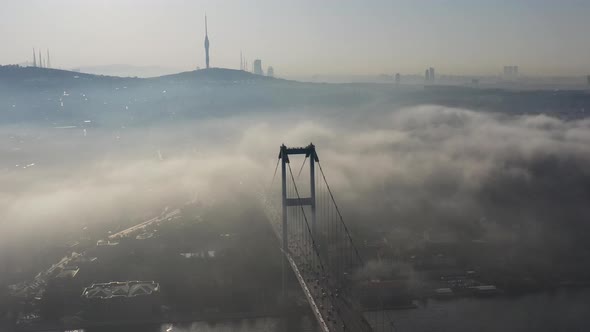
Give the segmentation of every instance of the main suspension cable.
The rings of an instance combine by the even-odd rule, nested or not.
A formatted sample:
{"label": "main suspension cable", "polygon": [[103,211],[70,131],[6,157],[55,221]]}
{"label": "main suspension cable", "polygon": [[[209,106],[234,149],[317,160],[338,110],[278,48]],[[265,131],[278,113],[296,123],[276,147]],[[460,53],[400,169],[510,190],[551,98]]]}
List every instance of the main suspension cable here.
{"label": "main suspension cable", "polygon": [[[320,162],[318,160],[318,165],[327,190],[332,201],[339,218],[341,224],[350,242],[351,247],[353,248],[358,260],[363,267],[365,265],[364,261],[360,255],[357,248],[345,223],[344,222],[342,215],[338,206],[336,202],[330,187],[328,183]],[[394,330],[396,330],[396,327],[390,314],[388,310],[387,312],[384,307],[384,302],[381,293],[379,297],[381,304],[383,312],[386,312],[387,319]],[[351,263],[352,266],[352,260]]]}
{"label": "main suspension cable", "polygon": [[319,167],[321,175],[324,180],[325,184],[338,216],[341,223],[351,244],[354,248],[356,255],[359,260],[361,264],[364,264],[362,257],[361,257],[348,229],[348,228],[344,222],[342,215],[338,206],[335,200],[332,192],[324,173],[320,162],[318,162]]}
{"label": "main suspension cable", "polygon": [[300,176],[303,169],[303,167],[304,167],[308,157],[306,156],[304,159],[300,169],[299,170],[297,177],[298,180]]}
{"label": "main suspension cable", "polygon": [[[300,204],[301,212],[305,221],[305,226],[311,242],[313,251],[315,255],[312,255],[312,263],[314,267],[317,261],[318,266],[320,269],[323,276],[327,276],[327,273],[321,258],[319,250],[312,233],[303,205]],[[301,202],[301,198],[299,194],[297,186],[289,163],[288,165],[289,171],[295,193],[299,202]],[[344,329],[347,330],[346,322],[344,318],[339,314]],[[314,256],[316,258],[316,262],[313,261]],[[320,280],[320,278],[317,279]]]}
{"label": "main suspension cable", "polygon": [[270,184],[269,189],[273,187],[272,186],[274,182],[274,180],[276,176],[278,168],[280,162],[280,158],[277,159],[277,164],[276,164],[272,179]]}

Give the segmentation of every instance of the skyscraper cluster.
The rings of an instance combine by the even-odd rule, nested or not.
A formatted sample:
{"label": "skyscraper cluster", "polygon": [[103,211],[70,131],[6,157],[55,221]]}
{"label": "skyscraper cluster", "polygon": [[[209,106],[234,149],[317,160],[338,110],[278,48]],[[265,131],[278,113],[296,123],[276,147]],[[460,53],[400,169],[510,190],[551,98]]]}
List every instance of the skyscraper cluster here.
{"label": "skyscraper cluster", "polygon": [[33,67],[46,68],[52,68],[51,63],[49,49],[46,50],[46,57],[44,60],[41,50],[38,50],[38,58],[34,48],[33,49],[32,56],[33,54],[32,65]]}
{"label": "skyscraper cluster", "polygon": [[518,76],[518,66],[512,65],[508,66],[504,66],[503,71],[504,76],[508,78],[514,77]]}
{"label": "skyscraper cluster", "polygon": [[[252,72],[255,74],[264,76],[265,75],[262,64],[262,60],[260,59],[255,59],[252,63]],[[243,54],[244,53],[240,52],[240,70],[247,71],[249,71],[249,67],[248,62],[246,58]],[[272,66],[268,66],[266,73],[266,76],[273,77],[274,77],[275,73],[274,74],[274,69]]]}

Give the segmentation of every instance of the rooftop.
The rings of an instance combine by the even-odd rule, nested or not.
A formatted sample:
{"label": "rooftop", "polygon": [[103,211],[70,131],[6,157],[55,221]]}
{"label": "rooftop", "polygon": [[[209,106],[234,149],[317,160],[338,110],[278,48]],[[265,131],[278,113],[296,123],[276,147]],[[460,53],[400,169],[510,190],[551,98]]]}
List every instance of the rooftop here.
{"label": "rooftop", "polygon": [[435,290],[436,294],[441,295],[452,294],[453,292],[451,288],[439,288]]}
{"label": "rooftop", "polygon": [[69,267],[64,267],[62,271],[55,277],[58,278],[62,278],[64,279],[69,278],[73,278],[76,276],[80,269],[76,266],[67,266]]}
{"label": "rooftop", "polygon": [[154,234],[153,232],[144,232],[142,233],[137,235],[136,238],[138,240],[143,240],[151,238],[155,235]]}
{"label": "rooftop", "polygon": [[105,240],[99,240],[97,241],[97,245],[98,247],[107,246],[115,246],[119,244],[118,242],[113,242]]}
{"label": "rooftop", "polygon": [[81,296],[90,299],[98,298],[99,299],[107,299],[117,297],[132,297],[146,295],[151,295],[161,290],[159,284],[153,281],[125,281],[123,282],[114,282],[93,284],[89,287],[85,288]]}

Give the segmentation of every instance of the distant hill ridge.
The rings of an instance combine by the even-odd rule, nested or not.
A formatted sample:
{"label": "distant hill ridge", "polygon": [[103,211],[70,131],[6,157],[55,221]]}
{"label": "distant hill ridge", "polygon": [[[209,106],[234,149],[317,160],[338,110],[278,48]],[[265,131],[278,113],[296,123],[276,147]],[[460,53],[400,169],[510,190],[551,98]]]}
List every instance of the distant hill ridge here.
{"label": "distant hill ridge", "polygon": [[16,65],[8,65],[6,66],[0,66],[0,81],[16,82],[20,80],[38,80],[47,81],[51,79],[55,79],[62,80],[66,79],[101,80],[140,80],[144,81],[155,80],[167,80],[190,81],[196,80],[209,81],[233,81],[256,80],[280,80],[273,78],[254,74],[247,71],[222,68],[214,68],[204,69],[148,78],[124,77],[89,74],[66,70],[34,67],[23,67]]}

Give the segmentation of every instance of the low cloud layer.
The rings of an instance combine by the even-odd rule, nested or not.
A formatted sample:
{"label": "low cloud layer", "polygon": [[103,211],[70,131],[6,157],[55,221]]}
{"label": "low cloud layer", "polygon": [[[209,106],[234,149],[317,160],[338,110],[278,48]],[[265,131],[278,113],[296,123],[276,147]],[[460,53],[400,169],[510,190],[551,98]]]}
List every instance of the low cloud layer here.
{"label": "low cloud layer", "polygon": [[590,213],[590,120],[564,121],[542,115],[516,117],[429,105],[367,114],[362,123],[358,115],[346,110],[339,117],[318,115],[305,119],[293,112],[279,116],[259,115],[242,116],[157,127],[110,130],[88,127],[85,133],[81,128],[64,129],[16,126],[0,128],[1,148],[5,156],[0,165],[0,232],[3,244],[9,246],[24,240],[75,231],[83,226],[116,220],[137,220],[157,213],[166,205],[183,203],[191,200],[218,201],[237,193],[247,193],[270,182],[280,144],[305,145],[312,141],[316,144],[322,164],[349,223],[372,223],[386,229],[394,239],[410,242],[410,234],[421,234],[426,231],[490,239],[506,239],[518,231],[533,242],[550,240],[559,243],[575,243],[581,231],[588,231],[587,223]]}

